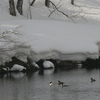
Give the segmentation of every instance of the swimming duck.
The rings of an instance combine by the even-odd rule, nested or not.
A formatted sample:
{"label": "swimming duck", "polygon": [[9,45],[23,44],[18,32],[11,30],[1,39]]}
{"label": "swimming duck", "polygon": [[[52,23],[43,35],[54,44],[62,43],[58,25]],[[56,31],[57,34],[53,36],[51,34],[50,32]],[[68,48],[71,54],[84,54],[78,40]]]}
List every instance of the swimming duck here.
{"label": "swimming duck", "polygon": [[51,86],[49,87],[53,86],[53,84],[51,81],[49,85]]}
{"label": "swimming duck", "polygon": [[95,82],[96,80],[92,78],[90,80],[91,82]]}
{"label": "swimming duck", "polygon": [[64,85],[63,83],[61,84],[62,88],[64,87],[68,87],[68,85]]}
{"label": "swimming duck", "polygon": [[58,80],[58,84],[61,85],[59,84],[63,84],[65,83]]}

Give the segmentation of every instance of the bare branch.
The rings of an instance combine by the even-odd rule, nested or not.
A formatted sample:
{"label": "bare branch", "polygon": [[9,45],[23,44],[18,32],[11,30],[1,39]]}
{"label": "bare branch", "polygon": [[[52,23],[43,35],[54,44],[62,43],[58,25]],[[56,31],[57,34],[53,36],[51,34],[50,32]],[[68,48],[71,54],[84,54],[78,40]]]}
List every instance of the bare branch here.
{"label": "bare branch", "polygon": [[[52,3],[54,10],[51,13],[50,8],[49,11],[50,11],[50,14],[47,16],[50,17],[52,13],[56,11],[55,6],[58,8],[60,8],[61,7],[61,5],[59,6],[58,5],[59,5],[62,0],[59,1],[58,4],[54,6]],[[50,1],[49,1],[50,2]],[[58,6],[58,7],[57,6]]]}
{"label": "bare branch", "polygon": [[60,0],[60,2],[57,4],[57,6],[53,3],[54,2],[48,1],[54,6],[54,10],[50,13],[48,17],[50,17],[51,14],[57,10],[59,12],[68,18],[69,18],[69,16],[63,12],[58,9],[60,6],[61,8],[61,4],[59,7],[56,7],[60,4],[59,3],[62,1]]}
{"label": "bare branch", "polygon": [[33,5],[36,0],[33,0],[30,4],[30,6],[34,6]]}
{"label": "bare branch", "polygon": [[[57,10],[55,9],[51,12],[50,10],[50,14],[49,13],[48,17],[52,16],[50,15],[55,12]],[[60,8],[62,6],[60,5],[58,8]]]}
{"label": "bare branch", "polygon": [[[82,11],[82,10],[79,12],[78,13],[69,15],[65,13],[64,12],[59,10],[59,9],[61,6],[62,5],[58,6],[60,4],[61,0],[60,1],[56,6],[52,1],[48,1],[53,5],[54,10],[52,11],[51,12],[49,8],[50,14],[47,16],[49,17],[56,11],[57,11],[68,18],[73,22],[75,23],[75,20],[74,22],[73,18],[79,15]],[[86,21],[82,16],[81,18]]]}

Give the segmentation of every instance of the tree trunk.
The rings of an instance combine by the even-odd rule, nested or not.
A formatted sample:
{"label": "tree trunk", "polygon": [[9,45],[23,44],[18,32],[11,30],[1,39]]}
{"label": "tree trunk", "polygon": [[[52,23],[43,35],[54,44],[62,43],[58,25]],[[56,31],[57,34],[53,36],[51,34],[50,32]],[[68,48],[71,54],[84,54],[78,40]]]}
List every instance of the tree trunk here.
{"label": "tree trunk", "polygon": [[74,0],[71,0],[71,4],[75,5],[74,4]]}
{"label": "tree trunk", "polygon": [[36,0],[33,0],[30,4],[30,6],[32,6]]}
{"label": "tree trunk", "polygon": [[[29,1],[29,15],[30,15],[30,19],[32,19],[32,14],[31,14],[31,3],[30,3],[30,0],[28,0]],[[32,3],[33,3],[33,1],[35,2],[35,0],[32,1]],[[33,4],[32,5],[33,5]]]}
{"label": "tree trunk", "polygon": [[17,8],[18,12],[22,15],[23,13],[22,9],[23,1],[24,0],[18,0],[17,3]]}
{"label": "tree trunk", "polygon": [[10,13],[12,16],[16,16],[15,7],[14,0],[9,0],[9,9]]}
{"label": "tree trunk", "polygon": [[48,7],[49,7],[50,3],[49,0],[45,0],[45,6]]}

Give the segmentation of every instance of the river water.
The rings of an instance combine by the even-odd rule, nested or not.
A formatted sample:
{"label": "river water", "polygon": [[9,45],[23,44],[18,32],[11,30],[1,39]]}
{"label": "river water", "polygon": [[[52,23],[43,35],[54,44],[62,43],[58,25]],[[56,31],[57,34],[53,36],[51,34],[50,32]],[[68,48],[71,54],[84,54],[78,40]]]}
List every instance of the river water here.
{"label": "river water", "polygon": [[[69,70],[67,71],[63,71],[59,70],[55,72],[52,71],[54,70],[44,70],[44,72],[40,73],[38,71],[33,73],[16,73],[6,74],[2,76],[0,76],[0,100],[100,100],[100,71],[99,69],[87,70],[82,68],[78,68],[78,69]],[[64,83],[68,85],[68,87],[63,87],[63,88],[59,85],[57,84],[58,80],[60,80],[64,82]],[[92,77],[96,79],[96,81],[91,83],[90,80],[91,76]],[[53,86],[51,88],[49,85],[50,82],[53,82]]]}

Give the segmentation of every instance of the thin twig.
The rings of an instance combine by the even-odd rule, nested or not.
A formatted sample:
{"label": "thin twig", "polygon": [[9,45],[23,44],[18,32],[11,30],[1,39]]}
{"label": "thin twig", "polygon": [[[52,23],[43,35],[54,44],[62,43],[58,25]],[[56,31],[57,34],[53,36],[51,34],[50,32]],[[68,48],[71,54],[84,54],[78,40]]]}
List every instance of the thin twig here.
{"label": "thin twig", "polygon": [[[57,11],[56,10],[64,15],[68,18],[69,18],[69,16],[63,12],[58,9],[58,8],[53,2],[49,1],[54,7],[55,8],[54,11],[53,11],[48,15],[50,16],[53,12]],[[60,3],[59,1],[58,5]],[[59,7],[60,7],[60,6],[59,5]]]}

